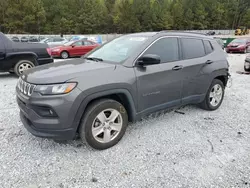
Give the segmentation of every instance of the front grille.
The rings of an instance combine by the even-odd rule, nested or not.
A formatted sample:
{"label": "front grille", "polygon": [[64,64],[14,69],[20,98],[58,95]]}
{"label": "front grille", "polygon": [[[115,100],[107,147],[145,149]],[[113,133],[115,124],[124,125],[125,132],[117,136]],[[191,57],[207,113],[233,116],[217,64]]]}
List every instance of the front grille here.
{"label": "front grille", "polygon": [[37,85],[31,84],[26,82],[20,78],[19,79],[17,85],[18,88],[20,92],[24,94],[24,95],[31,96],[36,86]]}

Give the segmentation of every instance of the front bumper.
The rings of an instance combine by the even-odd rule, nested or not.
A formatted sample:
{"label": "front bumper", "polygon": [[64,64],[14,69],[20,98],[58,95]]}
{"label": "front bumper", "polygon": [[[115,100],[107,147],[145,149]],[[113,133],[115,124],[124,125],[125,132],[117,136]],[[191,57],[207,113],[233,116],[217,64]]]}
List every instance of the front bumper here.
{"label": "front bumper", "polygon": [[245,50],[245,48],[226,48],[226,52],[244,52]]}
{"label": "front bumper", "polygon": [[[20,117],[23,124],[28,131],[35,136],[39,137],[48,138],[59,140],[70,140],[75,138],[78,126],[75,123],[75,117],[80,104],[79,102],[75,102],[81,91],[76,88],[70,93],[65,95],[51,96],[42,96],[37,93],[33,93],[31,97],[26,96],[17,89],[16,92],[17,97],[16,98],[20,111]],[[56,116],[55,117],[51,117],[40,115],[39,111],[37,111],[37,107],[45,107],[51,109],[55,112]]]}
{"label": "front bumper", "polygon": [[60,57],[61,55],[60,56],[61,52],[59,51],[52,51],[51,54],[52,57]]}

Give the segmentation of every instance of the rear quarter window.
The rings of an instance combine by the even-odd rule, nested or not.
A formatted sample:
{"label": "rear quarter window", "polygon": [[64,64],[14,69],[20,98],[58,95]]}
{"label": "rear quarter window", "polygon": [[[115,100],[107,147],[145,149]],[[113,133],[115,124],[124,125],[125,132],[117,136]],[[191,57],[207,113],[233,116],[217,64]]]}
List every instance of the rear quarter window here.
{"label": "rear quarter window", "polygon": [[200,39],[186,38],[182,38],[181,41],[182,50],[183,54],[183,58],[186,59],[190,59],[202,57],[206,55],[205,50],[203,43],[204,42]]}
{"label": "rear quarter window", "polygon": [[203,43],[204,41],[204,45],[206,54],[209,54],[213,52],[213,48],[211,43],[209,42],[211,41],[204,40]]}

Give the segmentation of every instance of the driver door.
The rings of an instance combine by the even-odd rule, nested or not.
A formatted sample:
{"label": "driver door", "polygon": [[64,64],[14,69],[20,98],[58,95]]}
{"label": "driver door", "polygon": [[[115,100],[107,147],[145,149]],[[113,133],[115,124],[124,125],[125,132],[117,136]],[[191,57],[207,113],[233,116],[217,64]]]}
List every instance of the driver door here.
{"label": "driver door", "polygon": [[83,45],[82,41],[78,41],[76,42],[71,45],[72,47],[70,50],[71,57],[72,56],[81,56],[83,49]]}
{"label": "driver door", "polygon": [[180,105],[181,103],[182,77],[182,67],[180,59],[179,44],[179,39],[176,37],[167,37],[156,40],[142,55],[151,54],[157,55],[161,58],[161,63],[154,65],[150,65],[143,67],[139,66],[135,67],[135,71],[137,79],[138,97],[138,107],[140,112],[144,114],[150,113],[167,108]]}

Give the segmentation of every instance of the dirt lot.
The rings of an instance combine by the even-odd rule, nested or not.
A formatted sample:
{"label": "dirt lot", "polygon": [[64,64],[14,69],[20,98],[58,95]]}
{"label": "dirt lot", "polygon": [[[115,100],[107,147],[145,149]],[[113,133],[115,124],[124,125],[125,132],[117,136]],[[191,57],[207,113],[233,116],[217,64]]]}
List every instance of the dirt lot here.
{"label": "dirt lot", "polygon": [[0,74],[0,136],[1,140],[0,151],[0,188],[56,188],[123,187],[143,187],[153,188],[168,187],[172,188],[177,187],[189,188],[202,187],[227,187],[250,187],[250,120],[249,116],[250,110],[250,75],[240,75],[235,72],[243,69],[245,54],[233,54],[228,57],[231,67],[233,81],[231,87],[226,89],[225,99],[220,109],[214,112],[204,111],[194,106],[188,106],[178,110],[185,114],[173,112],[163,114],[156,118],[150,117],[142,121],[130,125],[125,136],[119,144],[112,148],[104,151],[96,151],[88,148],[78,140],[69,142],[65,144],[59,144],[49,140],[34,137],[24,129],[20,121],[15,100],[15,86],[17,79],[9,74]]}

